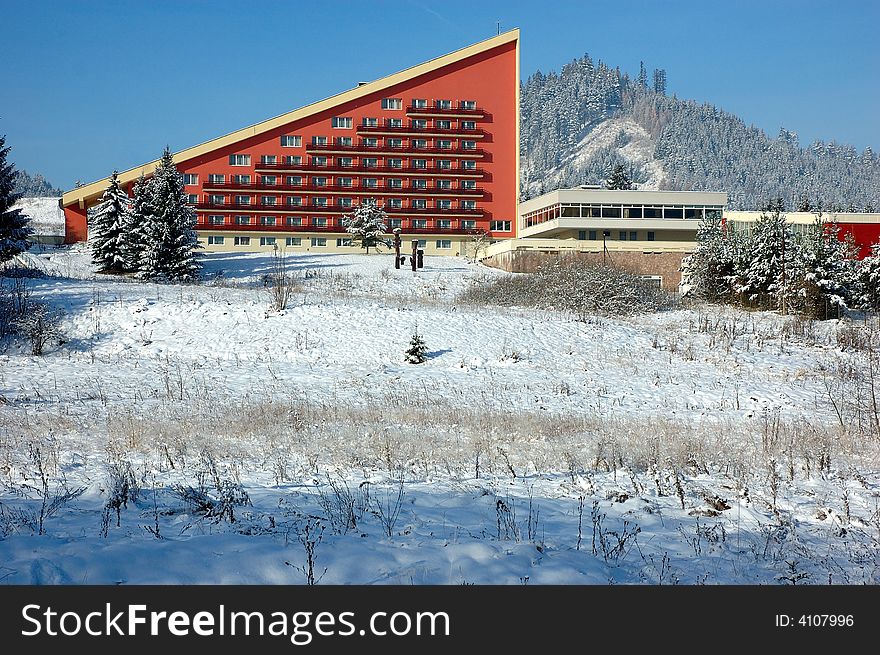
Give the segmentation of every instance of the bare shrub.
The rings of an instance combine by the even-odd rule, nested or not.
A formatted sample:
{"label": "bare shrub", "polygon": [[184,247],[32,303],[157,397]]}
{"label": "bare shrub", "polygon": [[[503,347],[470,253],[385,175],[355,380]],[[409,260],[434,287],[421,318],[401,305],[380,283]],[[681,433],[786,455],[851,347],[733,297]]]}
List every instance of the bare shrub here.
{"label": "bare shrub", "polygon": [[655,312],[670,308],[673,304],[672,296],[630,272],[575,257],[563,257],[543,265],[534,273],[509,275],[475,282],[458,297],[461,302],[479,305],[493,305],[531,307],[570,312],[583,319],[591,315],[605,315],[616,316]]}
{"label": "bare shrub", "polygon": [[130,462],[125,460],[117,460],[112,462],[108,468],[108,495],[102,515],[101,537],[107,537],[113,513],[116,517],[116,528],[121,526],[121,510],[127,507],[129,502],[136,503],[140,490],[137,480]]}
{"label": "bare shrub", "polygon": [[301,290],[300,286],[293,275],[287,270],[286,255],[276,249],[273,254],[272,267],[265,279],[266,288],[270,296],[270,308],[274,311],[279,312],[286,309],[293,294]]}
{"label": "bare shrub", "polygon": [[315,586],[327,572],[326,566],[320,575],[316,576],[316,551],[323,538],[324,526],[321,521],[313,517],[308,517],[297,525],[297,533],[298,539],[305,552],[305,562],[301,565],[295,565],[285,560],[285,565],[290,566],[304,575],[307,586]]}
{"label": "bare shrub", "polygon": [[30,346],[31,354],[38,356],[42,355],[50,340],[61,338],[61,321],[63,317],[63,313],[44,304],[38,303],[32,303],[27,313],[17,317],[14,323],[14,331],[26,339]]}
{"label": "bare shrub", "polygon": [[405,495],[403,477],[401,477],[393,489],[386,489],[383,498],[378,498],[374,496],[374,500],[375,513],[378,518],[386,536],[391,537],[394,535],[394,530],[400,515]]}
{"label": "bare shrub", "polygon": [[194,513],[209,518],[218,523],[224,519],[231,523],[236,523],[235,508],[251,505],[250,497],[240,482],[221,476],[213,456],[206,452],[202,452],[200,467],[196,473],[197,482],[196,486],[184,485],[176,485],[171,489],[175,495],[189,506]]}
{"label": "bare shrub", "polygon": [[52,454],[42,447],[35,444],[30,444],[28,450],[29,459],[36,473],[37,487],[28,487],[34,491],[41,502],[39,511],[36,515],[37,534],[41,535],[45,534],[45,521],[56,514],[63,507],[80,496],[85,491],[85,487],[70,489],[66,480],[62,477],[55,481],[50,474],[53,469],[57,471],[57,467],[52,465]]}
{"label": "bare shrub", "polygon": [[370,490],[368,481],[363,482],[353,491],[345,480],[335,480],[328,475],[328,482],[329,492],[319,486],[317,490],[319,504],[334,533],[343,535],[357,529],[358,524],[370,505]]}

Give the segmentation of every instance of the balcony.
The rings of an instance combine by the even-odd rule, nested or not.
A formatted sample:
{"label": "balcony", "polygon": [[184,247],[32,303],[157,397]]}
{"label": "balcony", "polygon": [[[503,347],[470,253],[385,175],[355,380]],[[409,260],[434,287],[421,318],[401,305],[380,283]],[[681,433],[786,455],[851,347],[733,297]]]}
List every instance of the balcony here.
{"label": "balcony", "polygon": [[429,188],[392,187],[385,185],[380,185],[376,187],[304,184],[296,185],[280,184],[270,185],[259,183],[246,184],[226,182],[221,183],[207,182],[203,185],[205,190],[216,191],[240,191],[244,190],[262,193],[299,193],[304,192],[317,193],[363,195],[393,195],[406,196],[413,195],[443,197],[459,197],[480,198],[485,196],[485,191],[481,189],[445,189],[433,187]]}
{"label": "balcony", "polygon": [[398,135],[405,136],[410,135],[415,136],[434,137],[432,136],[443,137],[447,136],[454,137],[480,139],[486,137],[488,133],[484,130],[480,129],[444,128],[429,127],[421,128],[409,126],[394,127],[388,126],[369,126],[361,125],[357,127],[358,133],[365,133],[381,135]]}
{"label": "balcony", "polygon": [[419,168],[413,167],[399,167],[381,166],[369,167],[361,165],[351,166],[343,166],[331,163],[325,165],[313,164],[289,164],[285,163],[265,164],[259,163],[254,167],[258,171],[299,172],[367,176],[372,175],[388,175],[442,177],[483,178],[487,175],[485,169],[462,169],[458,168],[442,169],[434,167]]}
{"label": "balcony", "polygon": [[411,106],[406,108],[406,114],[410,115],[430,117],[432,116],[454,118],[459,117],[469,119],[484,119],[490,115],[481,108],[467,109],[459,107],[442,108],[437,106],[419,107],[413,107]]}
{"label": "balcony", "polygon": [[328,144],[322,145],[310,144],[306,146],[307,153],[352,153],[377,156],[416,156],[482,158],[486,157],[488,153],[484,150],[480,149],[450,148],[415,148],[407,146],[391,147],[386,145],[369,146],[361,144],[348,146],[349,145]]}
{"label": "balcony", "polygon": [[[244,214],[263,214],[282,215],[294,213],[299,214],[307,213],[314,214],[351,214],[358,206],[344,207],[334,205],[321,205],[305,204],[297,206],[277,205],[272,206],[255,204],[251,205],[244,205],[232,203],[217,204],[207,203],[199,203],[194,207],[201,212],[238,212]],[[390,215],[408,214],[418,216],[461,217],[481,217],[485,214],[483,209],[439,208],[434,207],[420,208],[400,208],[384,207],[385,212]]]}
{"label": "balcony", "polygon": [[[287,225],[285,220],[279,220],[277,225],[248,224],[242,225],[231,223],[215,224],[199,221],[196,226],[196,230],[215,231],[260,232],[289,233],[306,232],[345,233],[341,218],[328,218],[324,223],[319,223],[307,217],[302,217],[300,225]],[[474,227],[462,227],[462,220],[447,220],[448,226],[441,227],[437,219],[424,219],[426,227],[412,227],[420,224],[414,223],[413,219],[400,219],[401,236],[421,234],[472,234]],[[391,235],[398,225],[393,225],[389,221],[387,234]]]}

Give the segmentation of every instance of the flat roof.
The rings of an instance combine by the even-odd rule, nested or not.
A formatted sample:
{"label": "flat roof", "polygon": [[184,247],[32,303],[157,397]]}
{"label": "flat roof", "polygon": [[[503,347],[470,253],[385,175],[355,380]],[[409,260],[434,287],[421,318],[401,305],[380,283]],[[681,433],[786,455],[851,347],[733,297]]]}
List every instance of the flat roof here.
{"label": "flat roof", "polygon": [[521,202],[519,206],[519,214],[522,215],[551,205],[568,203],[601,204],[666,205],[711,205],[724,206],[727,202],[727,192],[638,190],[619,190],[584,188],[567,188],[555,190],[537,197]]}

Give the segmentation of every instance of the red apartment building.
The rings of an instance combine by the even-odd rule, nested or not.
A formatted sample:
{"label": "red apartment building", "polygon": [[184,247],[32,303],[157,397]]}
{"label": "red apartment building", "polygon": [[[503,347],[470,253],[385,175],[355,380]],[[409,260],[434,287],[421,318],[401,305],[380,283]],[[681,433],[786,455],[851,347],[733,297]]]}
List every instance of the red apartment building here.
{"label": "red apartment building", "polygon": [[[351,248],[341,221],[365,198],[376,198],[389,217],[389,232],[399,226],[405,243],[416,238],[428,254],[465,254],[474,230],[485,230],[494,240],[516,237],[519,166],[519,30],[514,30],[321,101],[174,154],[176,164],[185,177],[186,191],[197,212],[199,238],[206,250],[258,251],[275,246],[291,250],[338,251]],[[61,201],[65,215],[66,243],[87,239],[87,209],[98,203],[110,180],[106,178],[65,193]],[[120,182],[130,191],[140,175],[150,176],[159,160],[120,173]]]}

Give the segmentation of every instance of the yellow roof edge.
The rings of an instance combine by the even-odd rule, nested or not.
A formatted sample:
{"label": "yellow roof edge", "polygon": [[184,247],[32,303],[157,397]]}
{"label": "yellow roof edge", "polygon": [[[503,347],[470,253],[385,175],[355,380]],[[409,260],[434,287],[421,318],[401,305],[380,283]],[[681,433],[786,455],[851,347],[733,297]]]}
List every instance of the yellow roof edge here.
{"label": "yellow roof edge", "polygon": [[[519,29],[515,28],[501,34],[362,85],[342,92],[308,105],[177,152],[173,156],[175,162],[185,161],[229,145],[238,141],[258,135],[290,122],[308,117],[334,106],[348,102],[430,72],[519,39]],[[109,183],[109,176],[63,193],[61,200],[62,207],[102,195]],[[154,171],[159,161],[155,160],[118,173],[120,184],[127,184],[143,174],[148,175]]]}

